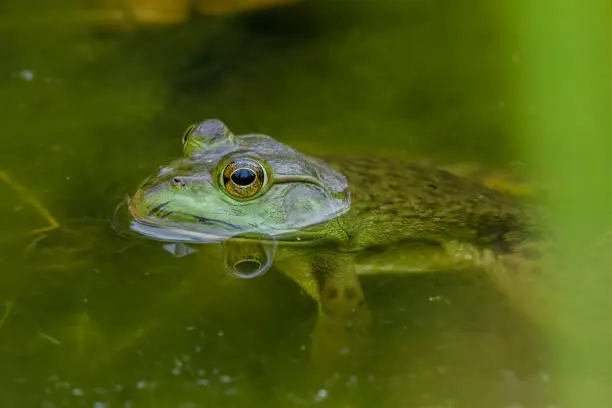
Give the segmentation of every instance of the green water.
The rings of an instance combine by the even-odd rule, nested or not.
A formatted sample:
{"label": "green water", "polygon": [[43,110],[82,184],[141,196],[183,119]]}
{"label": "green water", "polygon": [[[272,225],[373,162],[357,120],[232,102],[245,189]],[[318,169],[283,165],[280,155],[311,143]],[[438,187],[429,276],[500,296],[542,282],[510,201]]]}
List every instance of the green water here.
{"label": "green water", "polygon": [[46,222],[8,183],[0,184],[0,407],[284,407],[301,406],[366,407],[496,407],[547,406],[555,379],[539,344],[539,332],[480,276],[462,275],[369,277],[362,280],[366,298],[376,318],[370,351],[354,357],[358,369],[322,375],[309,371],[308,351],[316,316],[316,306],[281,274],[271,272],[255,280],[236,280],[222,272],[220,259],[197,257],[174,258],[158,245],[119,237],[108,224],[116,206],[147,174],[180,154],[180,136],[189,123],[213,116],[225,120],[235,133],[264,132],[309,153],[343,153],[431,157],[505,167],[522,157],[510,138],[515,118],[529,114],[529,107],[517,107],[511,91],[520,63],[501,14],[485,2],[311,2],[278,10],[223,19],[198,19],[190,24],[163,30],[108,35],[67,18],[74,6],[21,5],[14,0],[0,21],[0,77],[3,130],[0,136],[0,168],[37,198],[60,223],[61,229],[37,236],[28,233]]}

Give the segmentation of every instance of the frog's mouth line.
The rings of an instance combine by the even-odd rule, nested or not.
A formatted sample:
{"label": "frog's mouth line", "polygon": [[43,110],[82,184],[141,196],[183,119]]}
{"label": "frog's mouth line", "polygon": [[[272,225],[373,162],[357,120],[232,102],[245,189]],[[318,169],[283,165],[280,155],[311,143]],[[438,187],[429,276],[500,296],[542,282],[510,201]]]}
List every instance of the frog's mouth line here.
{"label": "frog's mouth line", "polygon": [[[161,204],[153,209],[144,217],[140,217],[134,216],[134,221],[147,226],[158,228],[171,228],[176,227],[184,231],[190,231],[190,228],[184,228],[184,224],[180,222],[164,222],[164,220],[171,215],[181,215],[192,219],[202,226],[210,226],[212,225],[221,226],[230,231],[241,232],[241,228],[235,225],[225,221],[212,219],[183,212],[175,212],[171,211],[167,212],[160,212],[168,203],[168,202]],[[210,236],[215,234],[206,234]]]}
{"label": "frog's mouth line", "polygon": [[[170,200],[167,201],[162,203],[152,209],[148,212],[147,217],[149,217],[161,212],[162,209],[170,203]],[[171,212],[169,212],[162,215],[162,218],[164,218],[173,213]]]}
{"label": "frog's mouth line", "polygon": [[217,243],[223,241],[231,237],[209,233],[203,231],[189,230],[182,228],[177,224],[170,224],[162,225],[158,223],[153,223],[146,219],[133,219],[130,223],[130,229],[135,232],[155,240],[165,242],[194,243]]}
{"label": "frog's mouth line", "polygon": [[243,230],[239,227],[233,224],[224,221],[207,218],[186,213],[175,213],[177,214],[184,215],[195,219],[199,224],[208,225],[212,224],[213,225],[221,225],[225,227],[227,227],[234,230],[235,231],[241,231]]}
{"label": "frog's mouth line", "polygon": [[[206,225],[220,225],[226,227],[235,231],[242,231],[239,227],[235,225],[225,221],[212,219],[183,212],[173,212],[175,211],[162,212],[163,208],[167,206],[170,202],[170,200],[160,204],[149,211],[145,218],[152,217],[154,216],[160,219],[165,219],[173,214],[181,215],[192,218],[199,224]],[[135,219],[142,220],[143,218],[134,217]],[[152,224],[158,224],[153,222]]]}
{"label": "frog's mouth line", "polygon": [[[154,217],[141,217],[133,216],[129,223],[131,231],[157,241],[165,242],[186,243],[196,244],[217,243],[223,242],[228,240],[249,242],[256,241],[261,242],[261,240],[275,242],[282,241],[289,244],[309,245],[317,243],[293,237],[289,234],[283,237],[283,230],[277,237],[265,236],[258,234],[251,236],[243,234],[249,234],[249,232],[235,225],[224,221],[211,219],[186,213],[178,213],[197,220],[197,224],[190,224],[187,228],[185,223],[173,221],[163,221],[168,214],[159,214]],[[199,229],[193,225],[200,226],[209,225],[216,225],[224,227],[224,231],[212,232],[205,229]]]}

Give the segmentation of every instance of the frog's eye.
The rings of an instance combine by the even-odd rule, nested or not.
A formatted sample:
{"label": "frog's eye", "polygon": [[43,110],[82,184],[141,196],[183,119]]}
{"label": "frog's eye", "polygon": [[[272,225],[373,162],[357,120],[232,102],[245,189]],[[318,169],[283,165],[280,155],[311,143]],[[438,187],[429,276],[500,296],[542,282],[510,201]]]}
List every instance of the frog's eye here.
{"label": "frog's eye", "polygon": [[196,127],[196,125],[195,124],[191,124],[186,130],[183,136],[183,145],[185,145],[186,144],[188,140],[190,135]]}
{"label": "frog's eye", "polygon": [[223,170],[221,175],[222,179],[222,184],[225,189],[232,197],[240,199],[250,199],[257,195],[261,190],[265,183],[266,173],[264,168],[257,160],[247,158],[236,159],[228,163]]}

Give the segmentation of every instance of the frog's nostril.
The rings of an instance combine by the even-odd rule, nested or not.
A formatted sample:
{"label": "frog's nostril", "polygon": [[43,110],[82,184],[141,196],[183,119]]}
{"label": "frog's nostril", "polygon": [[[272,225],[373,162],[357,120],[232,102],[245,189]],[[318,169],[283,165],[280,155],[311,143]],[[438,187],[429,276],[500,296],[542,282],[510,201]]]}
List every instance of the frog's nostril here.
{"label": "frog's nostril", "polygon": [[174,186],[183,187],[185,186],[185,181],[181,178],[176,176],[172,178],[172,183]]}

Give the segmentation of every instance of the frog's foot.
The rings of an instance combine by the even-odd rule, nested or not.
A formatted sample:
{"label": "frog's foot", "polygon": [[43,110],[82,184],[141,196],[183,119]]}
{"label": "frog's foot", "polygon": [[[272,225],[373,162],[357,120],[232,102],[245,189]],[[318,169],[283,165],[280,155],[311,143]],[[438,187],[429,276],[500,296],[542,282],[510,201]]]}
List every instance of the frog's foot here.
{"label": "frog's foot", "polygon": [[311,360],[314,367],[321,372],[328,373],[335,372],[342,368],[347,369],[357,368],[355,366],[368,355],[370,341],[368,328],[372,320],[371,314],[363,302],[355,309],[346,313],[337,309],[335,314],[324,313],[322,306],[312,336]]}
{"label": "frog's foot", "polygon": [[454,269],[481,268],[489,269],[496,261],[496,257],[492,250],[479,248],[469,243],[457,241],[450,241],[444,244],[444,248],[450,259],[450,265],[448,265]]}
{"label": "frog's foot", "polygon": [[549,246],[533,242],[521,244],[512,252],[496,254],[491,249],[482,249],[466,243],[450,242],[446,249],[453,259],[455,267],[476,268],[485,270],[495,285],[510,301],[516,307],[524,313],[533,317],[533,313],[542,311],[535,308],[542,308],[542,302],[535,303],[536,297],[535,289],[537,288],[536,281],[541,275],[541,270],[549,260],[543,260],[553,251]]}
{"label": "frog's foot", "polygon": [[367,349],[368,328],[372,321],[355,268],[355,261],[352,255],[333,253],[322,254],[308,253],[304,256],[293,255],[285,258],[291,261],[286,265],[282,260],[275,265],[302,288],[318,305],[318,312],[317,322],[312,336],[311,359],[315,367],[322,371],[336,370],[341,365],[360,360],[354,357],[364,356]]}
{"label": "frog's foot", "polygon": [[320,313],[327,318],[340,322],[348,328],[364,328],[371,323],[371,317],[367,307],[364,294],[358,277],[355,270],[353,255],[337,255],[320,256],[316,257],[312,265],[314,278],[317,284]]}
{"label": "frog's foot", "polygon": [[345,322],[347,327],[354,326],[362,327],[370,323],[370,315],[367,308],[363,292],[360,285],[354,283],[338,284],[334,283],[329,284],[321,290],[321,301],[320,308],[321,314],[329,318]]}
{"label": "frog's foot", "polygon": [[48,223],[48,225],[31,231],[32,234],[37,235],[57,229],[60,225],[57,221],[45,207],[30,193],[28,189],[10,178],[8,174],[4,171],[0,171],[0,180],[4,181],[5,183],[19,194],[23,201],[31,205]]}
{"label": "frog's foot", "polygon": [[366,305],[364,294],[354,268],[352,256],[337,256],[331,257],[318,257],[313,264],[313,274],[317,282],[319,297],[319,316],[313,336],[312,357],[315,366],[324,369],[328,368],[335,369],[339,364],[354,363],[360,358],[367,354],[368,329],[372,321],[372,317]]}

